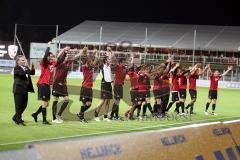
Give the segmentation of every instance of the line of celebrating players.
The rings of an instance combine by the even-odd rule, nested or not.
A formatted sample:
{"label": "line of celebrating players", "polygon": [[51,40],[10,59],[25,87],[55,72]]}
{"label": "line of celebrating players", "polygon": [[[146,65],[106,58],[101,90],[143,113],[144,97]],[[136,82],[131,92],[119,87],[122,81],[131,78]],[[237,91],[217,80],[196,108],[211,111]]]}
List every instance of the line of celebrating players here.
{"label": "line of celebrating players", "polygon": [[[48,47],[43,58],[40,63],[41,74],[37,83],[38,89],[38,97],[42,102],[41,106],[38,109],[32,116],[37,123],[38,119],[38,115],[42,112],[43,124],[50,124],[47,120],[47,107],[49,106],[50,94],[50,86],[52,83],[52,95],[55,97],[52,105],[52,123],[62,123],[63,121],[62,114],[69,102],[67,86],[67,75],[71,68],[72,64],[80,58],[82,64],[79,71],[83,73],[83,79],[80,92],[80,100],[82,103],[78,115],[80,122],[87,122],[83,115],[91,106],[93,98],[93,76],[95,68],[99,68],[102,74],[101,87],[101,100],[94,113],[95,119],[96,121],[100,121],[99,114],[102,109],[105,109],[103,120],[108,121],[115,119],[118,120],[124,120],[119,115],[119,107],[120,101],[123,97],[123,87],[125,79],[129,80],[131,86],[130,91],[131,101],[131,105],[125,114],[125,117],[131,120],[135,119],[134,112],[136,111],[136,118],[141,119],[146,119],[146,111],[148,109],[153,117],[162,117],[167,116],[167,114],[175,102],[176,106],[174,110],[177,114],[183,115],[188,113],[193,114],[194,104],[197,99],[197,90],[196,81],[198,77],[205,73],[207,70],[211,72],[209,93],[209,100],[206,105],[205,114],[209,114],[208,109],[212,102],[212,114],[216,115],[215,111],[216,107],[218,84],[218,80],[232,70],[232,66],[228,67],[228,70],[221,75],[217,70],[212,72],[209,65],[207,65],[202,69],[200,63],[192,67],[181,67],[179,63],[173,63],[172,59],[168,59],[166,62],[154,67],[145,64],[138,66],[135,63],[134,53],[131,54],[130,63],[124,63],[123,59],[117,57],[108,46],[103,59],[101,59],[99,53],[95,48],[93,60],[89,55],[87,47],[84,47],[82,53],[75,54],[74,58],[69,58],[68,53],[71,47],[66,47],[59,52],[56,62],[53,58],[53,53],[49,52],[51,42],[49,42]],[[110,101],[113,97],[112,90],[112,84],[113,82],[114,100],[111,113],[109,118],[108,116]],[[187,92],[187,79],[189,82],[189,92],[191,100],[185,107]],[[58,101],[59,97],[63,97],[64,101],[61,106],[57,114],[57,109]],[[151,87],[155,100],[153,107],[151,105]],[[172,98],[169,103],[170,92]],[[113,78],[112,70],[115,73]],[[152,87],[151,82],[153,82],[153,87]]]}

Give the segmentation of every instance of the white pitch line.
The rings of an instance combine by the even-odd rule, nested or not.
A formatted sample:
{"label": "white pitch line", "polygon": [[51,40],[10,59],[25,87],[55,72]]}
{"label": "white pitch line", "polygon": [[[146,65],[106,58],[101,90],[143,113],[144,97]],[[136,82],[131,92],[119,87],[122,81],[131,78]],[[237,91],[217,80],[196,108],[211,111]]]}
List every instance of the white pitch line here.
{"label": "white pitch line", "polygon": [[43,141],[56,140],[71,138],[75,138],[87,136],[99,135],[103,134],[114,133],[124,132],[135,131],[146,129],[148,129],[160,127],[172,126],[176,125],[185,124],[189,124],[193,123],[194,124],[200,122],[205,122],[213,120],[217,121],[218,120],[222,120],[234,118],[240,118],[239,116],[235,116],[231,117],[209,119],[196,121],[191,121],[178,123],[170,124],[158,125],[149,127],[145,127],[135,128],[127,130],[118,130],[102,132],[91,133],[87,134],[77,135],[67,136],[54,138],[42,139],[35,140],[21,141],[17,142],[1,143],[0,146],[2,146],[18,144],[30,143]]}

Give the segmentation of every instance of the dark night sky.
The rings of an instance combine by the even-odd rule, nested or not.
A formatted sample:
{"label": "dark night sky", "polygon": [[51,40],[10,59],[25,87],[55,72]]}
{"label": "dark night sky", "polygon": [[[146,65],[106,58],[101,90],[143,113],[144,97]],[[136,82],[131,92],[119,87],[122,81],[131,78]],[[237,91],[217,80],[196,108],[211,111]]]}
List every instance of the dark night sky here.
{"label": "dark night sky", "polygon": [[13,38],[14,23],[31,24],[39,25],[46,24],[60,24],[69,26],[73,26],[78,24],[85,20],[100,20],[121,21],[144,22],[175,23],[199,24],[222,25],[240,25],[239,13],[238,5],[230,1],[223,2],[217,1],[205,1],[201,0],[195,1],[164,1],[160,0],[156,1],[148,0],[144,2],[139,0],[117,1],[97,0],[93,1],[89,0],[80,0],[76,1],[70,0],[63,2],[55,0],[50,1],[42,0],[37,1],[33,0],[29,1],[25,0],[0,0],[0,40],[12,40]]}

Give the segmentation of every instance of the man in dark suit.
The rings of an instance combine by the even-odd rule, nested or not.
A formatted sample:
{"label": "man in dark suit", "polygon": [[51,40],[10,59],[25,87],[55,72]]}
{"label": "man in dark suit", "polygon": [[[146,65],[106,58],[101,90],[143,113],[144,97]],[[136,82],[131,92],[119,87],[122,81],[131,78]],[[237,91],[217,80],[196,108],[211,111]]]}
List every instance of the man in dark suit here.
{"label": "man in dark suit", "polygon": [[14,68],[14,76],[13,91],[15,103],[15,114],[12,118],[12,119],[17,125],[21,125],[25,126],[24,122],[22,119],[22,115],[27,106],[28,100],[28,92],[34,92],[34,90],[31,79],[30,75],[34,75],[35,73],[35,71],[33,63],[30,64],[30,68],[29,69],[26,65],[25,67],[25,57],[22,55],[18,55],[16,61],[16,65]]}

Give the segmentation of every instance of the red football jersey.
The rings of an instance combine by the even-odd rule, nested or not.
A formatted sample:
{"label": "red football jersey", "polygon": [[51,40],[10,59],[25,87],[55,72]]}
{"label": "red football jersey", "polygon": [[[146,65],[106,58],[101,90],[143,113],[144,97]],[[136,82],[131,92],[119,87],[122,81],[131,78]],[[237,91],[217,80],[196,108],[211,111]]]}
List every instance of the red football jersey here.
{"label": "red football jersey", "polygon": [[186,89],[187,87],[187,79],[183,74],[182,76],[181,74],[180,79],[179,89]]}
{"label": "red football jersey", "polygon": [[92,88],[93,84],[93,79],[94,67],[86,66],[88,65],[84,65],[80,67],[80,72],[84,73],[83,74],[83,77],[82,86],[88,88]]}
{"label": "red football jersey", "polygon": [[172,91],[179,91],[179,76],[173,74],[172,77]]}
{"label": "red football jersey", "polygon": [[213,73],[210,77],[210,89],[208,90],[213,90],[217,91],[218,89],[218,83],[219,79],[223,76],[222,75],[214,76],[214,75]]}
{"label": "red football jersey", "polygon": [[160,90],[162,88],[163,82],[161,75],[157,75],[154,80],[153,89],[154,90]]}
{"label": "red football jersey", "polygon": [[57,65],[56,69],[53,79],[54,83],[59,83],[66,84],[67,81],[66,81],[68,73],[68,72],[71,68],[72,65],[74,61],[72,60],[68,60],[68,61],[61,63],[58,67]]}
{"label": "red football jersey", "polygon": [[40,62],[40,65],[41,73],[39,78],[37,84],[45,84],[50,85],[50,83],[52,80],[52,76],[53,70],[55,66],[57,63],[57,61],[53,61],[53,62],[48,64],[47,67],[44,67],[43,63],[44,63],[42,59]]}
{"label": "red football jersey", "polygon": [[139,92],[144,92],[148,90],[149,88],[149,81],[150,83],[149,77],[145,74],[141,74],[143,73],[139,74]]}
{"label": "red football jersey", "polygon": [[114,84],[117,85],[123,85],[125,79],[126,73],[124,66],[121,66],[117,64],[118,65],[115,65],[114,69],[115,73],[115,77]]}
{"label": "red football jersey", "polygon": [[164,88],[171,86],[170,85],[169,80],[168,73],[164,73],[161,77],[162,81],[163,79],[162,88]]}
{"label": "red football jersey", "polygon": [[139,86],[138,81],[138,74],[135,72],[130,71],[129,73],[128,71],[128,75],[130,79],[131,87],[133,89],[138,89]]}
{"label": "red football jersey", "polygon": [[197,91],[196,90],[196,80],[198,79],[198,75],[189,75],[189,89]]}

